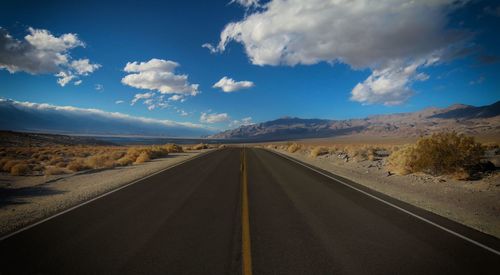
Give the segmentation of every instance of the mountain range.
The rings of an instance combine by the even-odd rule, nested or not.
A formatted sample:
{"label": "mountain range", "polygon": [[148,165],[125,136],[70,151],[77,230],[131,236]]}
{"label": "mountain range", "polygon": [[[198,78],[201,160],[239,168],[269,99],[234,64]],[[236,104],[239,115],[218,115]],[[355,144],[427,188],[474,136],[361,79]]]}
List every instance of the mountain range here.
{"label": "mountain range", "polygon": [[182,137],[197,137],[215,132],[202,125],[139,117],[132,116],[120,113],[108,112],[96,109],[87,109],[68,106],[58,106],[40,103],[22,102],[0,98],[0,130],[28,132],[48,133],[82,135],[122,135],[145,136]]}
{"label": "mountain range", "polygon": [[285,117],[270,121],[241,127],[209,136],[210,138],[227,139],[280,140],[310,138],[322,138],[346,135],[358,135],[383,137],[387,136],[396,137],[413,137],[425,135],[441,131],[454,131],[471,135],[500,135],[500,101],[490,105],[477,107],[463,104],[456,104],[446,108],[428,108],[418,112],[371,116],[363,119],[332,120],[322,119],[305,119],[294,117]]}

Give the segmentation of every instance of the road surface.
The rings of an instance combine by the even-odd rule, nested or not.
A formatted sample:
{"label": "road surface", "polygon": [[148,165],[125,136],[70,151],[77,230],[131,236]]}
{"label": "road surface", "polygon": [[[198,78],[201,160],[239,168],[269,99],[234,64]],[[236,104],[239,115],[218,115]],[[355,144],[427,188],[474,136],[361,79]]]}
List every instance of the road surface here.
{"label": "road surface", "polygon": [[353,183],[322,171],[313,171],[304,165],[263,149],[239,148],[228,148],[209,153],[150,177],[27,229],[0,241],[0,274],[251,274],[500,274],[499,240],[435,215],[379,194]]}

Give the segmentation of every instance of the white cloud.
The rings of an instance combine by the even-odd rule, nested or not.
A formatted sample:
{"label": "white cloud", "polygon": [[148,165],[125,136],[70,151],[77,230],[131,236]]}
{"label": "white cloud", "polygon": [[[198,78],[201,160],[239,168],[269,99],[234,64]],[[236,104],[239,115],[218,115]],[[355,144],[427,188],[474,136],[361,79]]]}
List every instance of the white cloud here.
{"label": "white cloud", "polygon": [[169,97],[168,100],[171,101],[181,101],[185,98],[181,95],[173,95]]}
{"label": "white cloud", "polygon": [[146,93],[140,94],[136,94],[131,102],[132,107],[134,105],[135,105],[136,102],[140,100],[147,99],[148,99],[154,96],[154,93],[150,92]]}
{"label": "white cloud", "polygon": [[261,6],[260,5],[259,0],[232,0],[229,4],[235,3],[240,5],[246,8],[257,7]]}
{"label": "white cloud", "polygon": [[131,106],[135,105],[138,101],[142,101],[143,104],[147,106],[147,109],[151,111],[157,108],[162,108],[160,109],[166,108],[170,105],[165,101],[164,95],[158,95],[153,92],[146,92],[148,93],[136,94],[134,97],[131,102]]}
{"label": "white cloud", "polygon": [[55,36],[47,30],[41,29],[28,28],[29,34],[25,35],[24,40],[19,40],[11,36],[6,29],[0,27],[0,69],[5,69],[11,73],[23,71],[32,74],[53,74],[59,78],[57,82],[63,87],[72,80],[78,81],[78,76],[85,76],[101,67],[99,64],[91,64],[88,59],[83,59],[73,60],[69,51],[77,47],[85,47],[85,44],[80,40],[76,34],[70,33],[64,34],[60,36]]}
{"label": "white cloud", "polygon": [[71,67],[74,69],[77,74],[82,75],[88,75],[89,73],[93,73],[96,70],[102,66],[99,64],[91,64],[89,60],[90,59],[78,59],[80,60],[75,60],[71,62]]}
{"label": "white cloud", "polygon": [[[202,45],[214,52],[221,52],[225,50],[228,43],[234,41],[243,44],[246,54],[254,65],[282,65],[315,64],[320,62],[345,63],[355,69],[369,68],[373,74],[362,85],[367,86],[380,77],[382,72],[393,74],[401,67],[411,66],[417,62],[422,67],[453,55],[450,51],[460,49],[456,46],[468,36],[463,32],[446,29],[448,21],[447,15],[456,8],[462,5],[466,1],[442,0],[415,1],[411,0],[394,1],[390,0],[373,1],[369,0],[335,1],[311,0],[272,0],[256,11],[244,17],[241,21],[229,23],[220,34],[220,42],[215,46],[208,44]],[[408,97],[412,81],[420,79],[423,75],[419,77],[412,75],[407,77],[404,86],[394,87],[385,91],[380,90],[377,101],[369,100],[360,102],[382,103],[391,104],[404,101]],[[356,88],[352,91],[354,101],[359,97],[353,94]],[[400,64],[394,69],[394,63]],[[414,75],[419,75],[415,69]]]}
{"label": "white cloud", "polygon": [[102,84],[96,84],[95,86],[95,90],[100,91],[104,89],[102,88],[104,88]]}
{"label": "white cloud", "polygon": [[174,73],[175,69],[179,64],[172,61],[157,59],[153,58],[147,62],[128,62],[123,71],[131,73],[122,78],[121,82],[126,85],[137,88],[150,90],[165,94],[178,94],[188,96],[194,96],[199,93],[198,84],[189,84],[187,75],[178,75]]}
{"label": "white cloud", "polygon": [[119,100],[115,101],[115,104],[122,104],[125,102],[122,100]]}
{"label": "white cloud", "polygon": [[200,117],[200,122],[207,123],[216,123],[228,121],[230,119],[227,113],[219,113],[221,114],[215,113],[208,113],[202,112],[202,113]]}
{"label": "white cloud", "polygon": [[68,72],[62,71],[54,75],[57,77],[58,77],[57,83],[61,86],[63,87],[71,81],[77,77],[72,74]]}
{"label": "white cloud", "polygon": [[255,124],[252,121],[252,117],[246,117],[239,120],[233,120],[229,125],[230,128],[236,128],[242,126],[250,125]]}
{"label": "white cloud", "polygon": [[73,83],[75,86],[79,86],[82,82],[82,80],[78,80]]}
{"label": "white cloud", "polygon": [[218,82],[213,85],[213,88],[219,88],[225,92],[227,93],[236,91],[241,89],[250,88],[254,86],[254,83],[250,81],[236,81],[232,79],[225,76],[218,81]]}

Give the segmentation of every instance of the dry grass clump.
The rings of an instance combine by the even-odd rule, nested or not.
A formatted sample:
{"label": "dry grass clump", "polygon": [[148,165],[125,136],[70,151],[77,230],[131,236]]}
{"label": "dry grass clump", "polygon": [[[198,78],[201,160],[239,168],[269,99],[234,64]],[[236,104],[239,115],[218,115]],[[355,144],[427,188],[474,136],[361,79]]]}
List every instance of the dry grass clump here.
{"label": "dry grass clump", "polygon": [[290,144],[289,144],[286,150],[290,153],[294,153],[298,151],[300,148],[301,150],[301,145],[300,145],[297,143],[292,143]]}
{"label": "dry grass clump", "polygon": [[150,156],[148,152],[146,151],[142,151],[136,159],[134,163],[137,164],[143,163],[148,161],[150,160]]}
{"label": "dry grass clump", "polygon": [[66,172],[63,168],[52,166],[47,166],[49,167],[45,167],[44,172],[45,175],[57,175],[66,174]]}
{"label": "dry grass clump", "polygon": [[434,134],[429,137],[420,138],[415,145],[407,146],[393,153],[389,157],[387,167],[389,171],[404,175],[409,173],[422,172],[437,176],[438,175],[451,175],[458,179],[465,179],[469,178],[479,164],[481,159],[484,154],[484,148],[471,137],[452,132],[450,133],[442,133]]}
{"label": "dry grass clump", "polygon": [[11,167],[10,174],[14,176],[17,176],[26,175],[30,173],[30,169],[28,165],[29,164],[22,163],[18,163]]}
{"label": "dry grass clump", "polygon": [[319,156],[328,154],[330,153],[328,149],[328,148],[323,147],[319,146],[317,146],[313,148],[310,153],[309,156],[314,158]]}
{"label": "dry grass clump", "polygon": [[79,158],[80,159],[75,159],[68,163],[69,164],[65,167],[68,169],[74,172],[76,172],[86,170],[92,168],[84,162],[84,160]]}
{"label": "dry grass clump", "polygon": [[111,168],[115,166],[115,160],[109,155],[99,154],[101,155],[97,155],[91,156],[85,159],[85,165],[89,167],[94,169],[107,168]]}
{"label": "dry grass clump", "polygon": [[182,147],[176,144],[165,144],[167,145],[163,145],[163,148],[167,150],[169,154],[170,153],[180,153],[184,152],[184,151]]}
{"label": "dry grass clump", "polygon": [[[184,152],[181,146],[174,144],[167,144],[163,145],[143,146],[66,146],[28,147],[4,147],[0,148],[0,171],[17,175],[30,175],[43,173],[49,175],[63,174],[70,171],[75,172],[91,169],[112,168],[112,167],[130,165],[136,163],[141,163],[152,159],[164,157],[173,152]],[[24,165],[17,166],[12,172],[12,168],[18,164],[22,164],[27,165],[27,169]]]}
{"label": "dry grass clump", "polygon": [[200,143],[201,144],[197,144],[192,146],[186,147],[187,150],[197,150],[208,149],[208,146],[206,144]]}

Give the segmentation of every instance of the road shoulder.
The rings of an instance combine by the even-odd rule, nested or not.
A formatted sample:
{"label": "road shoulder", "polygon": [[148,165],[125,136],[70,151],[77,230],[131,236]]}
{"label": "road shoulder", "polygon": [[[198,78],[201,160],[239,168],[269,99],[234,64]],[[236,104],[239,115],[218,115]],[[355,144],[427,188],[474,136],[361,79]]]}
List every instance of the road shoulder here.
{"label": "road shoulder", "polygon": [[0,236],[4,235],[51,216],[108,192],[175,165],[212,150],[201,150],[182,153],[172,153],[168,157],[141,164],[97,171],[93,171],[55,177],[43,177],[21,178],[21,182],[10,182],[7,188],[2,188],[2,200],[0,206]]}

